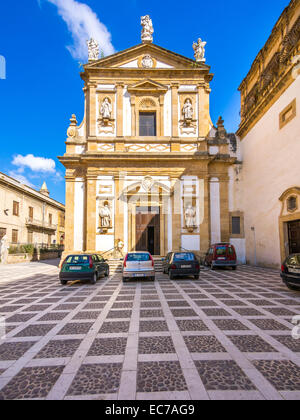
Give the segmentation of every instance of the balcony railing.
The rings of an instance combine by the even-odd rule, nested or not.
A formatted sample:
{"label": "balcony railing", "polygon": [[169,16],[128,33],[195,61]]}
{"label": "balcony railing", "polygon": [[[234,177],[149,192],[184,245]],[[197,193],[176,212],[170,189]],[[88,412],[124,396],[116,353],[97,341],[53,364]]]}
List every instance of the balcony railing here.
{"label": "balcony railing", "polygon": [[27,226],[31,226],[43,229],[51,230],[55,230],[57,229],[57,225],[44,221],[36,219],[31,218],[27,218],[26,220],[26,224]]}

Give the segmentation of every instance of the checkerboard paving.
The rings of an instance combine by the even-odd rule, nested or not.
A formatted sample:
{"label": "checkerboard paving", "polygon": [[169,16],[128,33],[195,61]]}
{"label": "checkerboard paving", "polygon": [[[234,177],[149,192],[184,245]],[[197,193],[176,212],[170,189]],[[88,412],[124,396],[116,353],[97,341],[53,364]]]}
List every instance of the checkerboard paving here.
{"label": "checkerboard paving", "polygon": [[58,280],[58,269],[55,263],[50,264],[33,263],[0,268],[0,320],[5,320],[5,335],[0,338],[0,399],[131,399],[135,400],[146,399],[162,400],[175,399],[300,399],[300,339],[292,338],[293,316],[300,315],[300,292],[288,290],[282,283],[278,271],[274,270],[242,266],[236,271],[203,269],[199,280],[190,278],[170,280],[166,275],[158,273],[154,282],[136,280],[123,285],[119,274],[100,279],[95,285],[77,282],[62,287]]}

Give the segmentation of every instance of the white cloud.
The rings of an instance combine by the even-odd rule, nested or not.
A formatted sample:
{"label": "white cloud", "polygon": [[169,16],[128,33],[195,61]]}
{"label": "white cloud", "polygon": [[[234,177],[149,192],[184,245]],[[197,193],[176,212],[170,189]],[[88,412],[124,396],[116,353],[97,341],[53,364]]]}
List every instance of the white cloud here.
{"label": "white cloud", "polygon": [[25,155],[27,156],[18,155],[13,158],[12,164],[21,168],[27,167],[31,169],[32,171],[37,172],[44,172],[55,173],[55,161],[52,159],[45,158],[41,157],[36,157],[31,154]]}
{"label": "white cloud", "polygon": [[95,12],[87,5],[74,0],[45,0],[58,7],[58,13],[66,23],[68,28],[72,35],[74,43],[73,45],[67,47],[71,54],[76,59],[86,60],[88,56],[88,52],[86,42],[88,39],[93,38],[99,42],[100,50],[102,50],[105,56],[113,54],[115,50],[111,42],[111,35],[106,26],[100,21]]}
{"label": "white cloud", "polygon": [[32,188],[36,189],[35,185],[34,185],[24,176],[19,173],[14,171],[10,171],[9,174],[9,176],[15,179],[23,184],[24,184]]}

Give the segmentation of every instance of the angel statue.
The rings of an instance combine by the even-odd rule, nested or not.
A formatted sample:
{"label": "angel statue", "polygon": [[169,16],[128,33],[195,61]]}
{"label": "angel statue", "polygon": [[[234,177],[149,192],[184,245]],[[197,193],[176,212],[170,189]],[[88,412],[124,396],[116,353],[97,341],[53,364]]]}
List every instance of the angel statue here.
{"label": "angel statue", "polygon": [[205,52],[205,48],[204,48],[207,43],[201,40],[201,38],[199,38],[198,41],[193,43],[193,48],[195,53],[194,55],[196,62],[203,62],[203,63],[207,60],[204,58]]}
{"label": "angel statue", "polygon": [[152,43],[153,41],[153,36],[154,31],[152,23],[152,21],[149,15],[147,15],[141,17],[142,32],[141,37],[143,43],[148,42]]}
{"label": "angel statue", "polygon": [[88,51],[88,60],[90,61],[94,61],[99,59],[99,43],[92,38],[91,39],[87,41]]}

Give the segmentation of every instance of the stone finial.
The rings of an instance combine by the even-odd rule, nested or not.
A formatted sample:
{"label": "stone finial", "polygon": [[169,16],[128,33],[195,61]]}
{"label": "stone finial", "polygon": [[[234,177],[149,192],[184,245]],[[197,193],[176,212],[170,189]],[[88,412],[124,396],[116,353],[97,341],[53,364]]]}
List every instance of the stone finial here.
{"label": "stone finial", "polygon": [[40,193],[44,195],[49,197],[50,194],[45,181],[44,181],[42,186],[40,190]]}
{"label": "stone finial", "polygon": [[74,114],[72,114],[72,116],[70,120],[70,125],[67,131],[67,135],[69,138],[73,138],[76,137],[77,131],[77,123],[76,115]]}
{"label": "stone finial", "polygon": [[217,122],[217,136],[220,138],[225,138],[226,134],[226,131],[224,125],[224,121],[221,116],[220,116]]}
{"label": "stone finial", "polygon": [[142,30],[141,37],[142,43],[152,43],[153,41],[153,35],[154,31],[152,21],[149,15],[145,15],[147,16],[142,16],[141,19]]}

